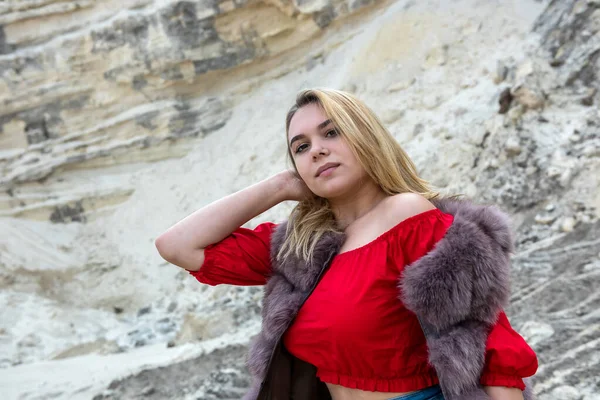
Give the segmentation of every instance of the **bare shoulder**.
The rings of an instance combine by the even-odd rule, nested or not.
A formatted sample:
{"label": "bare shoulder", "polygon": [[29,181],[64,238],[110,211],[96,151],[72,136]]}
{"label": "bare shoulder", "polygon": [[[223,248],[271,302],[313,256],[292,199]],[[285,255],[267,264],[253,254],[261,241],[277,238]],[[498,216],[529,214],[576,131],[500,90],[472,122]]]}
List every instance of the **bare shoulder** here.
{"label": "bare shoulder", "polygon": [[387,202],[386,209],[386,214],[395,220],[395,222],[399,222],[403,220],[419,214],[437,208],[429,200],[417,193],[402,193],[390,197]]}

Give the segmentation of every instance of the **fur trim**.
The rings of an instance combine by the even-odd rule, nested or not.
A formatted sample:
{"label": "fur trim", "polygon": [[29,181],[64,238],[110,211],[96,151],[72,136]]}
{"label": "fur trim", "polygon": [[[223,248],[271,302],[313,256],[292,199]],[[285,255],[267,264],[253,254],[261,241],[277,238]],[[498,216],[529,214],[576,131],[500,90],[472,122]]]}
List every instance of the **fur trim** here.
{"label": "fur trim", "polygon": [[475,400],[490,399],[479,386],[479,378],[484,366],[485,347],[489,328],[495,323],[499,313],[508,302],[509,295],[510,253],[512,249],[512,238],[507,216],[494,207],[478,206],[467,201],[437,200],[436,205],[441,211],[454,215],[454,221],[443,239],[438,242],[432,251],[405,268],[399,283],[401,298],[407,308],[417,314],[425,330],[434,333],[427,335],[430,362],[435,368],[445,395],[448,399]]}
{"label": "fur trim", "polygon": [[441,210],[455,211],[453,223],[442,240],[438,242],[433,250],[412,264],[405,267],[400,283],[401,298],[405,306],[438,331],[442,331],[459,322],[468,319],[483,321],[491,325],[495,322],[499,311],[508,303],[510,266],[509,249],[511,249],[510,231],[501,212],[490,207],[476,206],[469,202],[462,201],[459,209],[455,201],[438,201]]}
{"label": "fur trim", "polygon": [[479,378],[485,362],[485,349],[488,333],[487,327],[482,323],[475,321],[465,321],[453,327],[435,338],[428,337],[427,341],[429,352],[429,361],[435,368],[445,396],[473,400],[465,395],[479,386]]}
{"label": "fur trim", "polygon": [[264,332],[261,331],[254,339],[250,346],[248,360],[247,362],[250,373],[258,380],[258,379],[262,380],[265,376],[272,353],[277,344],[274,340],[268,340],[265,336]]}
{"label": "fur trim", "polygon": [[256,400],[259,394],[261,387],[261,382],[259,381],[253,381],[250,387],[250,388],[242,398],[242,400]]}
{"label": "fur trim", "polygon": [[457,395],[449,394],[448,395],[444,394],[444,399],[447,400],[492,400],[492,398],[488,396],[486,392],[480,387],[471,388],[468,392]]}
{"label": "fur trim", "polygon": [[329,232],[324,234],[320,239],[312,254],[312,259],[306,260],[298,257],[294,254],[290,254],[286,259],[282,261],[277,259],[277,254],[284,242],[287,232],[289,221],[277,227],[272,236],[271,258],[272,264],[275,268],[281,274],[298,289],[304,292],[308,291],[313,287],[320,272],[337,253],[341,247],[346,236],[340,233]]}
{"label": "fur trim", "polygon": [[533,389],[534,385],[533,379],[534,378],[531,377],[523,379],[526,386],[524,391],[523,392],[524,400],[536,400],[537,397],[534,393]]}

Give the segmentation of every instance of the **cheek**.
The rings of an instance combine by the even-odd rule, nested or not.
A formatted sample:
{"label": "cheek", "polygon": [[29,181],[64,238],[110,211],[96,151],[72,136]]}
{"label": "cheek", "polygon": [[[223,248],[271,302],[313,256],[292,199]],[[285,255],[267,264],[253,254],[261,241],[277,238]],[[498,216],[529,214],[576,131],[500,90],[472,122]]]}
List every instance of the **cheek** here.
{"label": "cheek", "polygon": [[294,160],[295,168],[298,173],[302,179],[306,182],[309,179],[310,175],[310,165],[301,158],[303,157],[299,157]]}

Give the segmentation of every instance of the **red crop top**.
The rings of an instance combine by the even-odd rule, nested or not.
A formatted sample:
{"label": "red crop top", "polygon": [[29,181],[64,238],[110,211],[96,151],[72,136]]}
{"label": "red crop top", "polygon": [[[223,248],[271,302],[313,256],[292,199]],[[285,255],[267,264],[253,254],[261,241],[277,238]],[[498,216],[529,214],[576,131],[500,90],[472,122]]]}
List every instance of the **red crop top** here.
{"label": "red crop top", "polygon": [[[366,245],[337,255],[312,294],[303,306],[284,336],[284,345],[293,355],[316,366],[318,377],[325,382],[368,391],[391,392],[405,392],[418,390],[439,383],[435,371],[427,362],[427,350],[425,338],[415,315],[404,307],[398,299],[397,281],[405,265],[412,263],[432,249],[436,242],[442,238],[453,221],[453,216],[434,209],[408,218]],[[264,285],[271,272],[269,252],[270,236],[276,225],[264,222],[253,230],[240,228],[222,241],[205,249],[205,260],[201,270],[190,273],[204,284]],[[537,369],[537,357],[521,336],[513,330],[503,311],[487,340],[485,368],[481,378],[481,385],[525,388],[522,378],[533,375]]]}

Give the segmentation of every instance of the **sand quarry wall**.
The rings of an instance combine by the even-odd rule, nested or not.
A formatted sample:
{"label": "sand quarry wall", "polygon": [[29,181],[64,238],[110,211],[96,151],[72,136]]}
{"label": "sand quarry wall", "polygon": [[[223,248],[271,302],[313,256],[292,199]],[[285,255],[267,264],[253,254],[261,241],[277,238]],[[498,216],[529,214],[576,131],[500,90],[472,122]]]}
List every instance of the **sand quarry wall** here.
{"label": "sand quarry wall", "polygon": [[[162,261],[154,247],[154,239],[169,226],[201,206],[286,168],[283,116],[300,88],[326,86],[352,91],[374,109],[413,158],[423,176],[445,193],[463,193],[481,202],[498,204],[511,214],[516,238],[509,319],[539,354],[540,366],[535,389],[541,399],[600,399],[600,158],[600,4],[597,0],[526,1],[284,0],[105,0],[10,0],[0,3],[0,381],[2,399],[128,399],[139,395],[154,399],[237,399],[249,383],[243,356],[249,339],[259,329],[261,288],[203,287],[185,272]],[[293,204],[282,204],[247,224],[283,220]]]}

